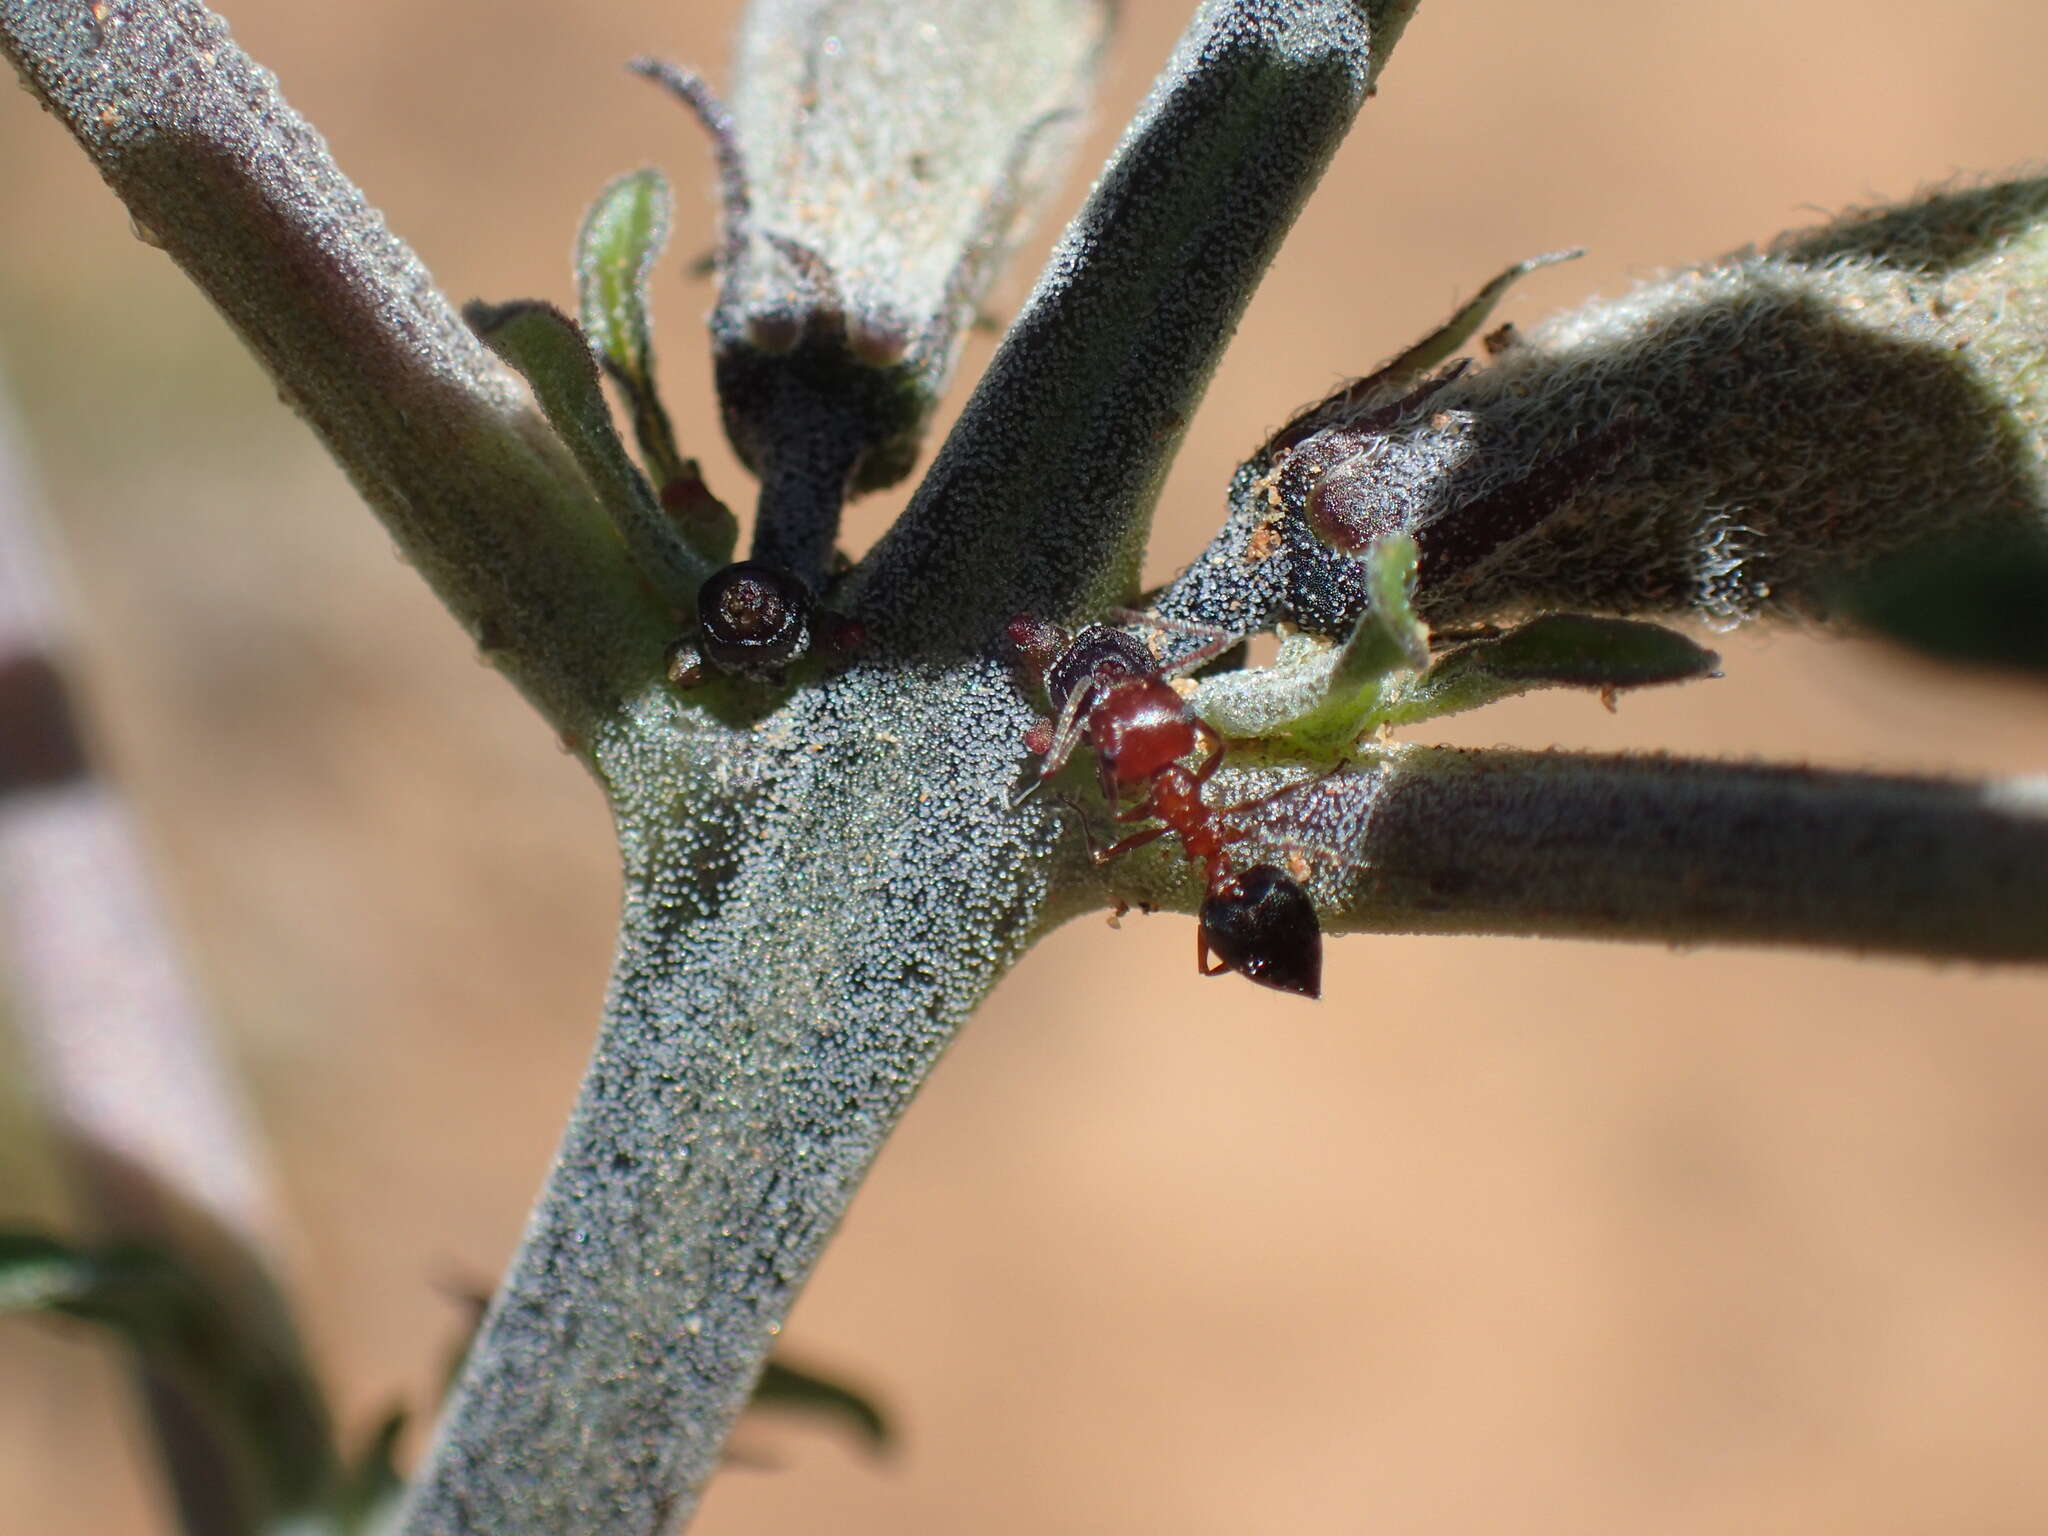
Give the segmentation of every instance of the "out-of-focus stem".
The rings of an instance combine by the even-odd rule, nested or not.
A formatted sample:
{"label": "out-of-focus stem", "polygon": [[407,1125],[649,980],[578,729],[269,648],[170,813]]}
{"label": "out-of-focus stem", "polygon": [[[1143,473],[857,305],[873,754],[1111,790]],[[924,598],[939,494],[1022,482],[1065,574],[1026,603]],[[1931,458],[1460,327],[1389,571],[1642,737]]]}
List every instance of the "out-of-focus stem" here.
{"label": "out-of-focus stem", "polygon": [[0,401],[0,955],[6,966],[8,1013],[21,1037],[58,1156],[85,1220],[104,1237],[137,1242],[180,1261],[235,1320],[264,1376],[280,1458],[252,1488],[246,1447],[180,1379],[144,1354],[136,1374],[186,1532],[235,1536],[317,1490],[330,1468],[326,1416],[271,1269],[277,1221],[266,1179],[237,1097],[154,898],[134,822],[114,789],[94,773],[77,732],[62,671],[63,624],[38,541],[30,481]]}

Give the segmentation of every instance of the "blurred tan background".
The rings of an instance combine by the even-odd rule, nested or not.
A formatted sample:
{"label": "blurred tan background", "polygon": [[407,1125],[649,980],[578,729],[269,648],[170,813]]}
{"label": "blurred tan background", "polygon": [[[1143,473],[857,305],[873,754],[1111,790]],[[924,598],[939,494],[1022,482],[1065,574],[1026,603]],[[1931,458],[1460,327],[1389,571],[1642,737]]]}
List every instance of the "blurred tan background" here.
{"label": "blurred tan background", "polygon": [[[1342,940],[1319,1007],[1195,974],[1186,919],[1076,924],[1035,953],[966,1032],[891,1146],[787,1331],[792,1353],[870,1384],[902,1424],[900,1454],[877,1467],[834,1432],[763,1418],[742,1431],[751,1467],[719,1478],[701,1532],[2020,1533],[2048,1528],[2048,976],[1825,957],[1480,940]],[[424,1401],[461,1319],[444,1288],[488,1280],[507,1256],[572,1095],[608,965],[615,882],[598,794],[442,615],[255,369],[24,93],[0,92],[0,346],[70,558],[97,730],[147,823],[167,895],[273,1143],[311,1340],[354,1431],[396,1395]],[[2031,0],[1665,4],[1430,0],[1240,333],[1167,492],[1150,566],[1161,577],[1201,547],[1230,465],[1291,408],[1412,339],[1508,260],[1570,243],[1593,254],[1529,282],[1509,307],[1520,319],[1851,205],[2048,150],[2048,9]],[[678,109],[618,66],[648,50],[724,71],[734,5],[238,1],[234,29],[455,297],[569,296],[567,250],[585,200],[610,174],[651,159],[676,181],[684,219],[656,293],[671,409],[725,495],[749,495],[716,433],[698,321],[710,292],[679,269],[712,239],[706,146]],[[1622,705],[1554,695],[1455,722],[1439,738],[1677,751],[1964,772],[2048,767],[2048,693],[1957,681],[1857,646],[1784,634],[1730,639],[1725,680]],[[18,1323],[0,1331],[0,1527],[27,1532],[160,1532],[152,1469],[107,1356],[77,1337]],[[1084,163],[1091,167],[1171,44],[1181,4],[1130,0]],[[0,1217],[48,1211],[25,1104],[0,1093]],[[1006,315],[1087,177],[1080,171],[1000,295]],[[850,537],[870,541],[901,496],[859,505]]]}

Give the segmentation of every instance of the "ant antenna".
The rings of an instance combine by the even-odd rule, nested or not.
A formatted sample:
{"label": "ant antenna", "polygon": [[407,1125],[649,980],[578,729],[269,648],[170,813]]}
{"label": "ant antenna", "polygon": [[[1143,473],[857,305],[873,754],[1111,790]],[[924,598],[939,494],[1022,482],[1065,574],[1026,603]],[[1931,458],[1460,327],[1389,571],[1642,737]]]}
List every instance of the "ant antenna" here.
{"label": "ant antenna", "polygon": [[1111,616],[1121,623],[1141,625],[1163,632],[1199,639],[1204,643],[1160,667],[1158,674],[1165,681],[1188,675],[1247,638],[1245,633],[1129,608],[1111,609]]}

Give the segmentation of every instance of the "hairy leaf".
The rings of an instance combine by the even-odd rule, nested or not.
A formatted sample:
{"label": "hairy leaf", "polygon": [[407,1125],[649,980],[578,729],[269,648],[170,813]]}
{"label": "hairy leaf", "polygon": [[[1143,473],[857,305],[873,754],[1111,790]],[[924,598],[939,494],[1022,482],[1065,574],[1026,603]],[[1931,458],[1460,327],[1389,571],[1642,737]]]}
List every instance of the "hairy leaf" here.
{"label": "hairy leaf", "polygon": [[1400,689],[1381,714],[1385,723],[1397,725],[1476,708],[1499,699],[1539,689],[1573,687],[1598,690],[1604,695],[1628,689],[1715,676],[1720,657],[1676,631],[1654,623],[1570,614],[1548,615],[1496,636],[1458,646]]}
{"label": "hairy leaf", "polygon": [[[1846,583],[1884,558],[1940,540],[2038,536],[2048,524],[2048,371],[2040,368],[2040,336],[2048,320],[2048,177],[1940,192],[1894,208],[1857,214],[1561,314],[1523,332],[1490,363],[1449,381],[1421,408],[1377,422],[1345,444],[1379,528],[1414,532],[1424,547],[1421,611],[1436,626],[1497,622],[1547,611],[1693,617],[1721,627],[1763,616],[1831,617]],[[1279,439],[1239,469],[1224,530],[1158,601],[1168,616],[1243,631],[1286,620],[1340,636],[1367,602],[1352,555],[1318,539],[1308,514],[1317,479],[1288,470],[1318,445]],[[1448,537],[1458,548],[1441,561],[1431,545]]]}
{"label": "hairy leaf", "polygon": [[623,448],[604,399],[597,364],[581,329],[557,308],[538,301],[517,301],[495,306],[473,301],[464,307],[464,316],[487,345],[527,380],[542,411],[572,453],[642,571],[678,614],[689,612],[698,587],[715,567],[682,537]]}
{"label": "hairy leaf", "polygon": [[673,201],[662,173],[650,168],[624,174],[604,187],[587,212],[577,240],[575,259],[580,324],[601,364],[623,389],[632,407],[635,433],[655,484],[664,485],[681,474],[681,460],[670,421],[656,393],[646,284],[668,235]]}
{"label": "hairy leaf", "polygon": [[1884,636],[1946,661],[2048,674],[2048,546],[2033,536],[1941,541],[1889,558],[1844,586],[1841,599],[1845,613]]}

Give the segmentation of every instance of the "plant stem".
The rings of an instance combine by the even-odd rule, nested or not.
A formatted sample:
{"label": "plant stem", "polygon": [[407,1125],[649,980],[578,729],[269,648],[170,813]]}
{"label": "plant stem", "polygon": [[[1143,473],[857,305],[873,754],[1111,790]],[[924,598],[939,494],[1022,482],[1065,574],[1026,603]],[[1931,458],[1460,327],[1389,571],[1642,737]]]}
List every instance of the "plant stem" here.
{"label": "plant stem", "polygon": [[221,1402],[146,1351],[135,1357],[135,1374],[184,1531],[191,1536],[254,1536],[266,1519],[316,1498],[333,1467],[326,1412],[272,1269],[278,1223],[267,1180],[236,1093],[153,896],[133,821],[116,792],[94,774],[78,736],[61,671],[62,621],[39,546],[29,478],[15,449],[10,415],[0,400],[0,947],[7,961],[9,1019],[21,1037],[58,1158],[85,1220],[102,1237],[138,1242],[188,1268],[234,1321],[244,1385],[265,1405],[267,1422],[256,1427],[215,1411]]}
{"label": "plant stem", "polygon": [[551,1177],[418,1482],[403,1530],[411,1536],[555,1536],[572,1530],[646,1536],[675,1528],[694,1506],[788,1310],[882,1141],[949,1040],[989,987],[1056,915],[1046,878],[1049,819],[991,828],[1013,760],[1018,708],[1007,675],[986,665],[943,676],[867,672],[798,696],[745,782],[705,766],[677,780],[677,762],[711,765],[729,747],[671,699],[649,697],[636,724],[600,742],[628,860],[622,935],[599,1044]]}
{"label": "plant stem", "polygon": [[[1264,808],[1241,857],[1283,859],[1289,847],[1311,853],[1326,927],[1334,931],[1551,936],[1694,944],[1798,945],[1944,960],[2048,961],[2048,777],[1976,782],[1671,758],[1404,745],[1362,754],[1357,768]],[[1192,913],[1203,893],[1181,860],[1157,856],[1110,865],[1108,896]],[[1280,780],[1271,769],[1219,772],[1210,797],[1225,804],[1270,790]]]}
{"label": "plant stem", "polygon": [[512,378],[466,328],[413,255],[334,165],[318,135],[285,104],[272,79],[232,44],[223,21],[194,0],[129,0],[115,8],[0,0],[0,49],[88,152],[145,237],[175,259],[237,330],[459,621],[561,734],[587,740],[592,720],[647,674],[666,639],[667,618],[643,591],[581,473]]}
{"label": "plant stem", "polygon": [[1372,813],[1365,867],[1348,894],[1345,924],[1382,931],[1487,932],[1698,943],[1798,944],[1946,959],[2048,960],[2048,777],[1977,783],[1672,759],[1415,747],[1400,752]]}

